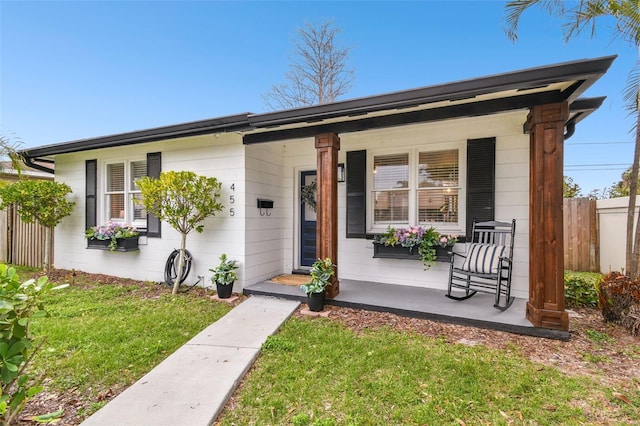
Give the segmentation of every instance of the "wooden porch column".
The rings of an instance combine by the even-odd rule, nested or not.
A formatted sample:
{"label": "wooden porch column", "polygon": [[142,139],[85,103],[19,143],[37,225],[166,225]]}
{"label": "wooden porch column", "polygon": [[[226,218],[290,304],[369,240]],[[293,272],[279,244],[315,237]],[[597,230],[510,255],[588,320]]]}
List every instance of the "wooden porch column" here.
{"label": "wooden porch column", "polygon": [[[338,239],[337,178],[338,152],[340,148],[340,139],[336,133],[328,133],[315,136],[315,145],[317,152],[317,181],[318,185],[317,196],[317,241],[316,245],[318,258],[324,259],[328,257],[338,266]],[[327,288],[326,295],[330,298],[336,297],[339,293],[338,267],[335,266],[335,275],[332,279],[332,285]]]}
{"label": "wooden porch column", "polygon": [[533,107],[528,115],[527,126],[530,136],[530,155],[529,262],[529,299],[526,309],[526,317],[535,326],[553,329],[568,330],[568,314],[565,309],[563,267],[564,269],[563,246],[563,157],[564,127],[569,114],[568,103],[562,102]]}

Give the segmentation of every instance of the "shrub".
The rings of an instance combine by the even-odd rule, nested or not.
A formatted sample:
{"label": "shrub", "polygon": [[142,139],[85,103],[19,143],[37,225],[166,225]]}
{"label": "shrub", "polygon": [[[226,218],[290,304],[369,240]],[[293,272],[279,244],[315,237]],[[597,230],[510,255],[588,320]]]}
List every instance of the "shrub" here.
{"label": "shrub", "polygon": [[7,425],[22,411],[28,400],[42,390],[26,372],[26,368],[36,351],[35,339],[30,332],[31,321],[36,318],[48,317],[48,313],[44,308],[44,296],[48,291],[66,287],[66,285],[54,287],[53,283],[48,282],[47,277],[41,277],[37,281],[32,279],[21,283],[15,269],[0,263],[0,381],[1,385],[0,400],[0,417],[2,424]]}
{"label": "shrub", "polygon": [[632,335],[636,335],[640,334],[640,281],[633,280],[617,272],[611,272],[604,278],[600,288],[599,301],[603,316],[606,321],[618,323],[622,325],[630,331]]}
{"label": "shrub", "polygon": [[578,272],[565,271],[564,278],[565,300],[568,307],[598,307],[598,289],[602,279],[602,275],[598,273]]}

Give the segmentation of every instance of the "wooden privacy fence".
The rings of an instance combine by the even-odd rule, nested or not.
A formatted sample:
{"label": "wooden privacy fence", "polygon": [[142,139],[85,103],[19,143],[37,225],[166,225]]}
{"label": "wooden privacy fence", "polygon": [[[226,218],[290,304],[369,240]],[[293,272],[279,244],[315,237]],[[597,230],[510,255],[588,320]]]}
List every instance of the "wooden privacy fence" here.
{"label": "wooden privacy fence", "polygon": [[564,253],[564,268],[567,270],[589,272],[600,272],[600,257],[598,221],[596,209],[596,200],[591,200],[587,198],[565,198],[563,203]]}
{"label": "wooden privacy fence", "polygon": [[[43,267],[46,227],[37,223],[24,223],[18,216],[14,207],[10,207],[0,213],[0,262],[24,266],[39,267]],[[51,238],[50,255],[50,261],[52,265],[54,260],[53,251],[53,238]]]}

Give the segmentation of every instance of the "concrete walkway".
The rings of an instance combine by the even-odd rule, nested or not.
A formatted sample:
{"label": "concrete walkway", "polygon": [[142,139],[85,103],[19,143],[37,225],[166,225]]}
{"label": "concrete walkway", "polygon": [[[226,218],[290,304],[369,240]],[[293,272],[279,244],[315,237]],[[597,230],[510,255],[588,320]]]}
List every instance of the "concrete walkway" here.
{"label": "concrete walkway", "polygon": [[208,426],[215,420],[244,375],[254,362],[268,336],[276,332],[284,321],[298,308],[299,302],[268,297],[252,296],[197,335],[142,378],[81,424],[87,426],[163,425]]}

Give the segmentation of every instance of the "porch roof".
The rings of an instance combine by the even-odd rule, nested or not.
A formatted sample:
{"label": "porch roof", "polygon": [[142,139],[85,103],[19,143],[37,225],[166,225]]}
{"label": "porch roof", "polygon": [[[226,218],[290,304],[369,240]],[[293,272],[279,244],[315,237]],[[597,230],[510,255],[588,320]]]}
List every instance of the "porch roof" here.
{"label": "porch roof", "polygon": [[333,132],[345,132],[385,126],[401,125],[410,122],[436,120],[466,116],[483,115],[504,111],[529,108],[540,104],[566,101],[570,103],[572,112],[568,123],[572,125],[597,108],[605,98],[579,100],[579,96],[607,71],[616,56],[609,56],[593,59],[586,59],[539,67],[450,83],[301,108],[259,114],[245,113],[100,137],[65,142],[21,150],[28,163],[37,158],[47,158],[60,154],[158,141],[182,137],[235,131],[244,133],[244,144],[272,141],[315,134],[325,131],[325,126],[330,126]]}

